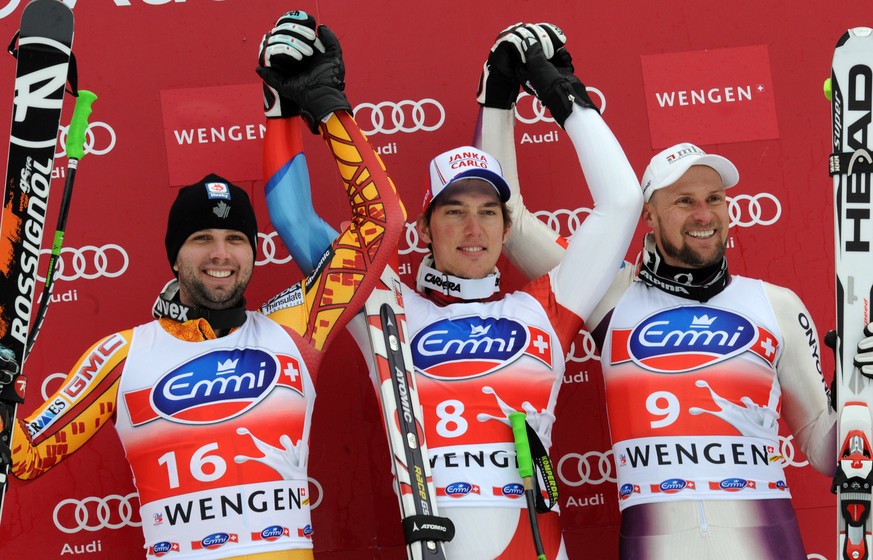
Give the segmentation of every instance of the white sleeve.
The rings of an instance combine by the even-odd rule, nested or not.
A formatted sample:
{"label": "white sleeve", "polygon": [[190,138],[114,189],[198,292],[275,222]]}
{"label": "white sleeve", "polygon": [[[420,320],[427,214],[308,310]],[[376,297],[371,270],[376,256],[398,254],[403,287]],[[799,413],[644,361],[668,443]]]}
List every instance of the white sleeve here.
{"label": "white sleeve", "polygon": [[837,463],[836,450],[836,413],[831,409],[821,368],[820,352],[822,347],[815,326],[809,313],[799,298],[789,289],[765,283],[765,290],[773,306],[784,341],[784,347],[776,367],[782,391],[782,415],[804,454],[815,470],[832,477]]}
{"label": "white sleeve", "polygon": [[511,196],[507,204],[511,214],[512,224],[509,238],[503,249],[510,262],[530,280],[538,278],[556,266],[564,255],[564,246],[558,242],[563,240],[559,235],[531,213],[524,205],[519,184],[514,132],[515,114],[513,109],[505,110],[493,108],[481,107],[479,115],[475,145],[496,158],[501,165],[504,175],[511,189]]}
{"label": "white sleeve", "polygon": [[565,130],[572,141],[594,202],[594,208],[571,238],[565,256],[557,267],[550,272],[552,285],[557,302],[586,320],[610,285],[620,268],[638,223],[643,203],[643,196],[636,176],[619,143],[597,111],[575,105],[572,113],[564,123]]}

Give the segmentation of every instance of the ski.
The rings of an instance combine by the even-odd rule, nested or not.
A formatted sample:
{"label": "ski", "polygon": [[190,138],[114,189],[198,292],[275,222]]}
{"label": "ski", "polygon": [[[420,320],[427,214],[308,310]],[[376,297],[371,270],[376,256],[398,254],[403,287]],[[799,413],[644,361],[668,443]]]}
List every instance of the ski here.
{"label": "ski", "polygon": [[830,84],[833,142],[829,168],[833,179],[835,223],[836,319],[836,397],[838,417],[838,463],[832,490],[837,494],[838,558],[845,560],[871,559],[871,484],[873,480],[873,447],[873,421],[870,416],[873,403],[873,379],[866,378],[853,364],[854,353],[866,324],[870,322],[869,306],[873,297],[873,246],[873,228],[871,224],[871,186],[873,182],[873,134],[870,127],[873,110],[873,29],[858,27],[844,33],[835,47]]}
{"label": "ski", "polygon": [[389,264],[383,271],[380,282],[365,303],[370,344],[379,381],[377,395],[382,408],[384,425],[388,439],[400,508],[408,558],[412,560],[446,560],[442,541],[450,540],[455,532],[449,519],[438,517],[435,499],[435,494],[421,419],[422,414],[413,373],[411,351],[402,300],[402,285],[394,267]]}
{"label": "ski", "polygon": [[[19,31],[13,110],[2,213],[0,213],[0,345],[13,355],[20,368],[23,364],[36,292],[38,263],[45,224],[49,190],[72,45],[74,20],[72,10],[59,0],[33,0],[24,7]],[[1,513],[11,460],[11,436],[17,405],[23,401],[25,379],[20,370],[14,382],[4,386],[0,395],[0,509]]]}

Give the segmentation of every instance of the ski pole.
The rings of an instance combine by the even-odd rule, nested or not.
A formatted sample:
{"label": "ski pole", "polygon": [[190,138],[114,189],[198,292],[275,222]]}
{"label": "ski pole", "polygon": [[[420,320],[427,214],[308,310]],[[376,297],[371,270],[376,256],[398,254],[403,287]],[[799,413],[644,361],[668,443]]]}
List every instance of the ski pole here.
{"label": "ski pole", "polygon": [[526,426],[526,413],[515,411],[508,415],[514,436],[519,473],[522,478],[534,545],[538,560],[547,560],[543,547],[537,520],[536,501],[534,490],[532,461]]}
{"label": "ski pole", "polygon": [[54,274],[60,254],[62,248],[70,202],[78,163],[84,156],[84,146],[87,130],[89,125],[88,120],[92,110],[91,106],[97,97],[94,93],[86,90],[79,90],[68,131],[66,145],[66,151],[68,158],[66,178],[59,214],[46,276],[45,285],[40,298],[39,304],[29,336],[24,358],[26,360],[32,349],[44,319],[49,304],[54,281]]}

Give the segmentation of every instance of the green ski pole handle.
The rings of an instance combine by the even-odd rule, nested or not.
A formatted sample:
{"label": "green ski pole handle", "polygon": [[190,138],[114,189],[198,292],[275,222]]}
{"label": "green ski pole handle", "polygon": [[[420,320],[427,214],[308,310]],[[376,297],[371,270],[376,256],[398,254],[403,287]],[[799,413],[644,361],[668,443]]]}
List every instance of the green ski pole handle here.
{"label": "green ski pole handle", "polygon": [[509,418],[513,432],[516,449],[519,473],[522,479],[531,479],[533,473],[532,460],[526,426],[526,414],[516,411],[509,414]]}
{"label": "green ski pole handle", "polygon": [[43,323],[50,299],[54,281],[54,274],[63,244],[73,185],[75,180],[78,161],[84,157],[84,145],[93,103],[98,98],[93,92],[80,89],[68,129],[66,144],[66,153],[68,157],[66,179],[49,261],[44,288],[41,294],[38,308],[28,338],[25,354],[25,360],[30,353]]}
{"label": "green ski pole handle", "polygon": [[542,543],[538,525],[533,480],[533,465],[527,433],[526,413],[515,411],[509,414],[509,418],[514,437],[519,473],[522,479],[527,505],[528,513],[537,560],[547,560]]}
{"label": "green ski pole handle", "polygon": [[80,160],[84,155],[84,146],[87,129],[89,125],[89,118],[92,111],[92,105],[97,98],[93,92],[85,90],[79,90],[79,96],[77,97],[74,110],[68,130],[66,146],[66,152],[69,159]]}

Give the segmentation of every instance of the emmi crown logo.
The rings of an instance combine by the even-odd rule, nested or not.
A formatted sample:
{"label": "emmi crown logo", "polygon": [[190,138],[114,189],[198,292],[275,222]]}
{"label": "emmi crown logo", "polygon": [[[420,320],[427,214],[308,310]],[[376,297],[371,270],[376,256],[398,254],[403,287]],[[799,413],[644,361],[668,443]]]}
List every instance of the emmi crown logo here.
{"label": "emmi crown logo", "polygon": [[168,373],[157,384],[152,394],[152,403],[157,413],[168,419],[184,423],[211,423],[241,414],[259,402],[274,386],[278,377],[278,369],[275,358],[264,351],[256,349],[213,351],[197,358]]}
{"label": "emmi crown logo", "polygon": [[649,316],[632,329],[623,330],[617,329],[613,332],[612,361],[616,363],[630,359],[646,369],[668,373],[687,371],[725,360],[748,349],[757,338],[757,329],[751,321],[736,313],[710,307],[690,306],[664,310]]}
{"label": "emmi crown logo", "polygon": [[496,368],[515,359],[524,352],[528,345],[528,330],[521,324],[510,319],[485,317],[464,317],[452,320],[444,319],[428,326],[414,336],[412,345],[413,359],[417,369],[427,376],[443,379],[466,379],[488,374]]}

